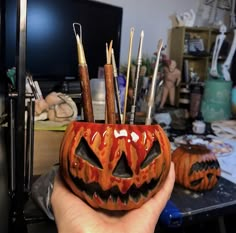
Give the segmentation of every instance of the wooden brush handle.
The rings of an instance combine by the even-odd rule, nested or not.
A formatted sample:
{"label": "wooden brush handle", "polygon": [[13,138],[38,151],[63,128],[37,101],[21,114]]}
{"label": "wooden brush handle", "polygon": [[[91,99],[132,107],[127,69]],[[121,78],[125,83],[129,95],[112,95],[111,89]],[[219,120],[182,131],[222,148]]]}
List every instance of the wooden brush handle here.
{"label": "wooden brush handle", "polygon": [[89,77],[88,70],[86,65],[79,65],[79,73],[80,81],[82,92],[83,111],[84,115],[84,120],[88,122],[94,122],[94,117],[92,103],[91,91],[89,81]]}
{"label": "wooden brush handle", "polygon": [[112,65],[108,64],[106,64],[105,66],[104,64],[105,78],[106,98],[107,116],[107,123],[110,124],[115,124],[116,122],[115,102],[115,95],[113,77],[113,69]]}

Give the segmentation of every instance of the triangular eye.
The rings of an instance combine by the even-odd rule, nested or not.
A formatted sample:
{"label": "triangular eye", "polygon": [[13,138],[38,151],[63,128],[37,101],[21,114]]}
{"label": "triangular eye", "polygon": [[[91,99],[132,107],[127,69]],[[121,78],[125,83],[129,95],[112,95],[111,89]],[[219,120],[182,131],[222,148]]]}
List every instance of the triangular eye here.
{"label": "triangular eye", "polygon": [[126,156],[124,152],[122,152],[122,154],[113,172],[113,176],[124,178],[129,178],[133,176],[133,173],[131,169],[128,164],[128,162],[126,158]]}
{"label": "triangular eye", "polygon": [[154,141],[153,145],[152,146],[152,147],[148,153],[146,157],[142,163],[141,165],[141,169],[142,169],[149,165],[152,161],[160,155],[161,151],[160,145],[158,141]]}
{"label": "triangular eye", "polygon": [[91,164],[101,169],[103,168],[99,160],[95,154],[89,146],[87,142],[84,138],[81,138],[80,142],[77,148],[76,149],[75,154],[76,152],[76,156],[80,157],[85,160],[89,162]]}

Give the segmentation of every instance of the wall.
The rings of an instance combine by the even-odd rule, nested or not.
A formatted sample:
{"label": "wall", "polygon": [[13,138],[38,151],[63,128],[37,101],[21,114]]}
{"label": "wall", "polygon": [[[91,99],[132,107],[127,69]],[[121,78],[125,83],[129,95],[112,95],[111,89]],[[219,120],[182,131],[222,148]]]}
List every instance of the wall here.
{"label": "wall", "polygon": [[[128,58],[129,42],[130,28],[134,26],[135,30],[133,45],[133,58],[137,57],[137,52],[139,39],[141,30],[144,30],[144,34],[143,54],[151,55],[155,52],[157,45],[157,41],[162,38],[166,46],[168,44],[169,32],[172,26],[172,16],[176,14],[180,14],[191,9],[192,9],[196,12],[198,8],[199,2],[201,0],[176,0],[178,1],[168,0],[163,1],[161,0],[147,0],[143,1],[139,0],[98,0],[102,2],[122,7],[123,9],[123,23],[122,28],[121,49],[121,53],[120,60],[121,64],[127,63]],[[166,51],[168,54],[168,46]]]}

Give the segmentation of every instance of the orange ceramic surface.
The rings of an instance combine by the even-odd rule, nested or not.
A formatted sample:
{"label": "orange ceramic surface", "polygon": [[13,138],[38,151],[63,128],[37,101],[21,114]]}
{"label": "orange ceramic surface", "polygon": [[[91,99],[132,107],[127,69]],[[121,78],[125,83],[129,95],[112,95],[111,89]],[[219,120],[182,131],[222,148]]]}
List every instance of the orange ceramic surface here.
{"label": "orange ceramic surface", "polygon": [[71,122],[66,131],[61,144],[60,153],[60,168],[61,174],[64,180],[74,193],[93,207],[111,210],[128,210],[139,207],[156,193],[162,186],[168,174],[171,160],[170,149],[170,143],[163,129],[158,125],[137,125],[115,124],[105,124],[81,122]]}
{"label": "orange ceramic surface", "polygon": [[213,152],[203,145],[181,145],[173,151],[172,156],[172,160],[175,164],[176,182],[191,190],[200,191],[212,189],[217,183],[221,173],[220,166],[216,157]]}

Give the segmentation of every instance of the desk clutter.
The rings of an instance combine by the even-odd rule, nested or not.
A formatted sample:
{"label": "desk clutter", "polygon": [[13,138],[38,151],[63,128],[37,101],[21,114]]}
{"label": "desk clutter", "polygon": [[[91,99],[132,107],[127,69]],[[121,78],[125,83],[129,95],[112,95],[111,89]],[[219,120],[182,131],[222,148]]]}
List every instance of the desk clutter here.
{"label": "desk clutter", "polygon": [[[127,106],[127,99],[130,91],[129,84],[129,76],[130,60],[128,64],[126,82],[124,94],[124,104],[121,105],[120,93],[117,89],[117,72],[112,45],[113,41],[106,45],[106,64],[104,64],[104,78],[103,83],[98,79],[93,86],[94,80],[90,82],[87,63],[85,57],[82,40],[74,28],[77,43],[78,61],[78,70],[81,87],[83,118],[83,122],[76,121],[76,116],[71,113],[70,121],[62,141],[59,154],[60,162],[60,173],[63,180],[74,194],[79,197],[92,207],[110,210],[129,210],[140,207],[162,188],[169,171],[171,160],[175,163],[176,182],[189,190],[200,191],[207,191],[212,189],[216,186],[221,175],[221,169],[218,157],[233,152],[233,147],[226,142],[204,136],[206,129],[205,123],[195,121],[191,127],[193,135],[183,135],[174,141],[176,148],[171,153],[169,141],[165,132],[159,124],[163,123],[167,126],[173,127],[184,132],[188,129],[186,111],[174,107],[175,87],[169,95],[171,111],[165,112],[164,104],[160,105],[158,114],[154,115],[156,90],[162,86],[162,80],[158,73],[160,55],[163,45],[162,39],[158,41],[155,66],[151,82],[144,122],[137,124],[137,116],[138,84],[140,73],[144,32],[141,32],[140,37],[136,71],[134,77],[131,102],[129,112]],[[102,109],[105,123],[97,123],[93,99],[101,100],[97,94],[102,94]],[[56,98],[63,99],[64,102],[59,104],[59,108],[63,104],[68,104],[71,111],[71,107],[58,93],[53,93]],[[180,83],[180,74],[178,71],[175,80],[171,85]],[[130,36],[131,46],[135,30],[131,27]],[[55,121],[60,119],[59,112],[55,112],[56,108],[54,108]],[[96,93],[101,84],[104,91]],[[164,82],[164,91],[169,86]],[[47,101],[51,94],[44,99]],[[194,112],[194,116],[198,116],[198,114]],[[41,108],[38,104],[37,110]],[[100,102],[97,108],[101,107]]]}
{"label": "desk clutter", "polygon": [[[137,124],[137,96],[138,82],[142,57],[142,47],[144,32],[141,30],[139,45],[135,78],[135,82],[130,109],[128,112],[127,102],[129,90],[128,74],[127,72],[126,86],[124,98],[124,104],[121,113],[120,97],[119,93],[116,89],[117,76],[116,67],[112,45],[113,41],[106,45],[106,64],[104,64],[104,87],[105,91],[104,100],[104,122],[96,122],[92,100],[92,97],[101,97],[92,95],[92,87],[94,82],[90,82],[89,75],[82,42],[81,33],[77,33],[75,29],[76,23],[73,26],[77,44],[79,77],[81,86],[83,115],[83,121],[77,121],[72,119],[66,130],[61,144],[59,153],[60,167],[59,171],[62,179],[71,191],[92,207],[110,210],[130,210],[139,207],[155,195],[163,186],[168,175],[171,165],[170,146],[168,138],[161,126],[157,124],[153,125],[152,118],[156,88],[160,78],[158,71],[160,56],[163,45],[163,41],[159,40],[157,46],[155,67],[151,83],[150,92],[147,109],[145,116],[145,123]],[[133,40],[134,29],[131,28],[130,35],[130,39]],[[98,90],[100,82],[96,82],[95,87]],[[35,198],[44,199],[41,196]]]}
{"label": "desk clutter", "polygon": [[221,156],[225,156],[233,152],[233,147],[231,144],[227,143],[212,135],[205,135],[187,134],[185,135],[179,136],[174,139],[174,143],[172,145],[172,149],[176,149],[176,147],[178,147],[182,145],[190,146],[197,145],[205,146],[207,148],[212,152],[218,157]]}
{"label": "desk clutter", "polygon": [[[205,134],[194,134],[192,131],[188,134],[184,134],[171,137],[172,155],[172,159],[175,163],[176,179],[176,183],[170,199],[161,215],[160,220],[162,224],[171,228],[186,226],[191,222],[205,221],[216,216],[223,216],[226,214],[234,213],[236,202],[235,189],[236,191],[236,139],[235,141],[236,132],[235,128],[236,122],[235,120],[225,121],[217,121],[210,124],[211,130],[207,129]],[[210,154],[207,153],[211,150]]]}
{"label": "desk clutter", "polygon": [[[224,177],[234,183],[236,183],[236,174],[235,170],[236,162],[236,120],[228,120],[226,121],[216,121],[210,124],[212,130],[211,134],[194,134],[193,132],[174,137],[171,142],[172,154],[172,160],[174,161],[176,169],[176,181],[187,189],[198,191],[213,188],[216,184],[220,176]],[[199,183],[205,179],[207,179],[202,187]],[[208,182],[213,178],[214,181],[211,186]],[[195,179],[190,179],[194,173]],[[214,176],[218,177],[214,180]]]}

